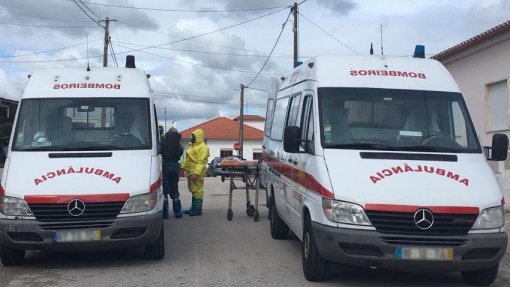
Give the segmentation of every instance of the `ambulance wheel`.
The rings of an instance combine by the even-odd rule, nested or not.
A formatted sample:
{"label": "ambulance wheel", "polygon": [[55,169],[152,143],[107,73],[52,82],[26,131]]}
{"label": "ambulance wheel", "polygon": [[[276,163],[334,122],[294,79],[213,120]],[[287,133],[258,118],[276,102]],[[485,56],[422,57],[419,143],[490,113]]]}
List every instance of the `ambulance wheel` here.
{"label": "ambulance wheel", "polygon": [[227,217],[228,221],[231,221],[233,218],[233,213],[232,209],[228,209],[227,213]]}
{"label": "ambulance wheel", "polygon": [[145,253],[144,255],[145,259],[152,260],[160,260],[164,258],[165,257],[164,230],[163,225],[162,223],[160,233],[157,240],[153,244],[147,245],[145,247]]}
{"label": "ambulance wheel", "polygon": [[24,249],[15,249],[4,246],[0,246],[0,257],[1,261],[4,266],[14,266],[23,264],[24,261],[25,251]]}
{"label": "ambulance wheel", "polygon": [[288,236],[289,228],[287,225],[279,215],[279,214],[276,208],[276,205],[274,201],[274,194],[270,199],[270,229],[271,235],[273,239],[286,239]]}
{"label": "ambulance wheel", "polygon": [[258,222],[259,220],[259,214],[258,210],[255,210],[254,213],[254,217],[253,215],[254,222]]}
{"label": "ambulance wheel", "polygon": [[465,282],[472,285],[481,286],[485,286],[489,285],[494,282],[496,278],[498,273],[498,269],[499,265],[494,266],[479,270],[462,272],[462,277]]}
{"label": "ambulance wheel", "polygon": [[303,270],[305,277],[308,281],[323,281],[327,280],[329,273],[330,265],[320,254],[317,247],[313,233],[311,222],[311,220],[308,215],[305,219],[303,234],[302,249],[302,260]]}

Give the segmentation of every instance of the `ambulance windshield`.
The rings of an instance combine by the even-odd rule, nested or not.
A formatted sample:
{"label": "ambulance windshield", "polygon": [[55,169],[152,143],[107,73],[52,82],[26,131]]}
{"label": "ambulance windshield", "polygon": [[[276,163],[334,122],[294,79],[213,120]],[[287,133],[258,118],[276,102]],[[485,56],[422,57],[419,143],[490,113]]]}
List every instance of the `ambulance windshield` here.
{"label": "ambulance windshield", "polygon": [[319,88],[319,100],[321,120],[321,141],[324,148],[334,148],[376,150],[395,150],[429,152],[453,152],[480,153],[481,149],[462,97],[459,93],[428,91],[378,89],[364,88]]}
{"label": "ambulance windshield", "polygon": [[13,150],[22,151],[75,151],[141,149],[151,149],[150,130],[150,119],[149,100],[144,98],[68,98],[44,99],[22,99],[13,141]]}

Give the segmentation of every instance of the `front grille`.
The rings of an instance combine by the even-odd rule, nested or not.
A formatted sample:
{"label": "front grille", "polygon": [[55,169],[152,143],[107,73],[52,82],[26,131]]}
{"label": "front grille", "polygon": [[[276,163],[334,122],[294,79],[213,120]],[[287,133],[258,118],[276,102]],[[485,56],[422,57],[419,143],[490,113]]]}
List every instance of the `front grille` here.
{"label": "front grille", "polygon": [[385,243],[402,246],[406,245],[419,246],[447,246],[454,247],[463,245],[468,243],[467,239],[450,238],[432,237],[382,237],[382,239]]}
{"label": "front grille", "polygon": [[74,216],[69,213],[67,204],[28,204],[35,217],[38,222],[64,223],[69,222],[96,221],[116,219],[125,203],[123,202],[102,202],[100,203],[85,203],[85,211],[79,216]]}
{"label": "front grille", "polygon": [[477,218],[477,214],[434,214],[434,222],[431,228],[424,230],[417,227],[414,221],[414,213],[377,211],[366,211],[367,216],[378,232],[392,234],[421,235],[455,236],[462,235],[466,235],[471,228]]}
{"label": "front grille", "polygon": [[47,223],[43,223],[39,224],[39,228],[46,230],[55,230],[76,229],[82,229],[86,228],[99,229],[110,227],[113,223],[113,221],[75,221],[73,222],[67,222]]}

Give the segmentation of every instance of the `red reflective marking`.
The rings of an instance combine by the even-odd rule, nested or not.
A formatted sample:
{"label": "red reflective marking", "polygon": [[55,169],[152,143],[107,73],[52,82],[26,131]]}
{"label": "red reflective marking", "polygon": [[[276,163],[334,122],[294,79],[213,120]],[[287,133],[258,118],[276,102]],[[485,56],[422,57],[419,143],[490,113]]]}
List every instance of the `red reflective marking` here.
{"label": "red reflective marking", "polygon": [[419,209],[424,208],[429,209],[431,212],[441,214],[479,214],[479,207],[448,206],[425,206],[403,205],[381,204],[365,204],[365,210],[376,211],[402,212],[414,213]]}
{"label": "red reflective marking", "polygon": [[5,191],[2,185],[0,183],[0,196],[1,196],[5,195]]}
{"label": "red reflective marking", "polygon": [[162,184],[162,176],[160,175],[156,181],[150,185],[150,189],[149,187],[150,192],[154,192],[158,190],[158,189]]}
{"label": "red reflective marking", "polygon": [[263,160],[267,161],[268,166],[273,169],[282,174],[282,175],[303,186],[309,190],[329,199],[334,199],[334,195],[333,192],[327,189],[319,183],[314,176],[302,170],[288,165],[277,160],[276,160],[265,153],[262,153]]}
{"label": "red reflective marking", "polygon": [[26,195],[24,198],[27,203],[32,204],[45,204],[50,203],[61,204],[65,204],[69,203],[72,199],[79,199],[86,203],[109,202],[117,202],[126,201],[129,197],[129,193],[122,193],[118,194],[98,194],[76,195]]}

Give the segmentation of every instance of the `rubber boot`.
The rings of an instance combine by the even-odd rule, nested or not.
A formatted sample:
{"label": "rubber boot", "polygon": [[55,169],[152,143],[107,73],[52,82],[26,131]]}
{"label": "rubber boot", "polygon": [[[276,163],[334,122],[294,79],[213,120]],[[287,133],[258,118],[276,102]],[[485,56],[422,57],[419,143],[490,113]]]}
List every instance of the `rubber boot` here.
{"label": "rubber boot", "polygon": [[193,197],[192,196],[192,200],[190,209],[184,210],[183,212],[188,215],[190,215],[190,213],[194,210],[195,202],[196,199]]}
{"label": "rubber boot", "polygon": [[177,200],[173,200],[173,209],[174,217],[177,218],[182,218],[183,214],[181,208],[181,203],[179,199],[175,199]]}
{"label": "rubber boot", "polygon": [[202,209],[203,199],[197,199],[196,202],[196,215],[198,216],[202,215]]}
{"label": "rubber boot", "polygon": [[192,210],[188,213],[186,213],[190,216],[200,216],[202,213],[202,204],[203,200],[201,199],[194,199],[193,202],[193,206]]}
{"label": "rubber boot", "polygon": [[169,216],[169,206],[168,199],[165,195],[163,206],[163,219],[167,219],[171,218]]}

